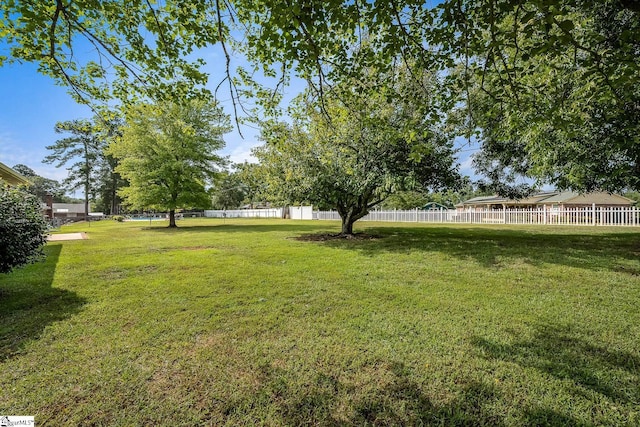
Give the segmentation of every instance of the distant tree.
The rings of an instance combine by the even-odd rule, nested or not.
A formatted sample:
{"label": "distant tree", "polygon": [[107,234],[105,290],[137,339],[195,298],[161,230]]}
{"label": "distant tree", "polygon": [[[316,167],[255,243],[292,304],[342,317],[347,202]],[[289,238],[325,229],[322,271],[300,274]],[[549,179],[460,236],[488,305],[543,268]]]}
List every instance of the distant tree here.
{"label": "distant tree", "polygon": [[96,197],[96,210],[100,211],[108,215],[116,213],[118,206],[123,202],[117,191],[128,184],[115,169],[116,169],[118,162],[113,156],[105,155],[97,171],[96,178],[96,187],[95,191]]}
{"label": "distant tree", "polygon": [[[96,209],[108,215],[116,213],[116,209],[123,202],[118,194],[119,189],[125,187],[127,183],[116,170],[118,164],[118,160],[110,154],[107,154],[103,151],[97,166],[96,175],[95,193],[97,197],[96,204]],[[124,124],[124,120],[111,114],[108,118],[102,117],[93,121],[100,139],[104,142],[104,150],[113,141],[121,137]]]}
{"label": "distant tree", "polygon": [[624,193],[624,196],[636,202],[636,205],[640,205],[640,192],[636,191],[628,191]]}
{"label": "distant tree", "polygon": [[243,201],[253,209],[257,203],[265,200],[265,183],[258,164],[254,163],[250,163],[245,161],[246,162],[235,164],[236,172],[244,190],[245,194],[245,198]]}
{"label": "distant tree", "polygon": [[245,188],[243,185],[237,172],[224,171],[216,181],[212,190],[212,207],[215,209],[234,209],[241,206],[247,195]]}
{"label": "distant tree", "polygon": [[73,120],[58,123],[54,126],[56,133],[68,133],[72,135],[59,140],[52,145],[45,148],[54,152],[45,158],[42,162],[50,164],[55,163],[58,168],[73,162],[67,169],[69,174],[63,183],[69,190],[82,189],[84,193],[85,219],[89,217],[89,201],[95,191],[96,173],[102,158],[105,142],[99,136],[95,126],[90,120]]}
{"label": "distant tree", "polygon": [[18,164],[14,166],[13,165],[12,169],[20,174],[25,177],[30,178],[36,176],[37,176],[34,170],[29,167],[23,164]]}
{"label": "distant tree", "polygon": [[43,202],[46,201],[46,196],[51,195],[54,202],[63,203],[68,199],[64,194],[64,190],[59,182],[56,180],[45,178],[38,175],[28,166],[22,164],[18,164],[12,167],[16,171],[29,179],[30,184],[25,187],[26,191],[34,195]]}
{"label": "distant tree", "polygon": [[111,143],[106,153],[113,156],[119,163],[115,170],[129,182],[129,186],[118,190],[125,204],[135,209],[153,208],[168,210],[170,215],[169,227],[176,227],[175,216],[176,209],[191,207],[210,207],[211,197],[207,189],[217,172],[217,168],[225,163],[215,152],[224,146],[223,135],[230,130],[229,118],[216,103],[197,100],[182,103],[142,104],[130,107],[126,113],[126,124],[123,129],[123,135]]}
{"label": "distant tree", "polygon": [[0,273],[8,273],[13,269],[35,261],[42,257],[42,248],[46,241],[46,234],[47,226],[42,211],[40,200],[35,196],[14,188],[8,188],[0,183]]}
{"label": "distant tree", "polygon": [[424,206],[430,199],[428,192],[418,191],[401,191],[389,196],[380,206],[384,209],[394,209],[405,210],[417,208]]}

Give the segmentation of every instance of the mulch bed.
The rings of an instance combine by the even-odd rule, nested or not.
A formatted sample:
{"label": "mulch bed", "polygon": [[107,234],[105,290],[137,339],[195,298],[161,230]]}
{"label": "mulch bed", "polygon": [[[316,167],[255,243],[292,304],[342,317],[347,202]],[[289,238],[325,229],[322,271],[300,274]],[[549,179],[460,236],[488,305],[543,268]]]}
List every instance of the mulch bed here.
{"label": "mulch bed", "polygon": [[363,233],[358,233],[350,235],[337,234],[327,233],[322,233],[318,234],[307,234],[296,237],[293,239],[300,241],[324,241],[347,240],[352,240],[363,241],[380,239],[381,236]]}

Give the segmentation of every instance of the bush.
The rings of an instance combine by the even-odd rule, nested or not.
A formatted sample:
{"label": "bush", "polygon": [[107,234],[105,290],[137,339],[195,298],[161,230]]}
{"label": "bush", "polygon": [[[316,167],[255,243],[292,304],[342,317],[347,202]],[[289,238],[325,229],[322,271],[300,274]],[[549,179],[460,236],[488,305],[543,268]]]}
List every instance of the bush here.
{"label": "bush", "polygon": [[124,216],[120,215],[115,215],[111,218],[115,221],[119,222],[123,222],[124,220]]}
{"label": "bush", "polygon": [[10,188],[0,184],[0,273],[8,273],[13,269],[38,260],[43,257],[42,248],[46,242],[47,230],[47,223],[43,215],[41,203],[37,197],[19,190]]}

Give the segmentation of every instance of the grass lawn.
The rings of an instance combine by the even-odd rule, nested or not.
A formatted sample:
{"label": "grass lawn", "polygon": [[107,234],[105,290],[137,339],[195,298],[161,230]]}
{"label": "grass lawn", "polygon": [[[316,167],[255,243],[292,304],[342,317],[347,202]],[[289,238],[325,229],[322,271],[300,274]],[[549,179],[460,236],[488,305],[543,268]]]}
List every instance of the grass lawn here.
{"label": "grass lawn", "polygon": [[34,415],[37,425],[505,425],[640,425],[640,232],[639,228],[456,226],[366,223],[356,224],[356,229],[380,236],[372,240],[299,241],[296,236],[339,231],[338,222],[301,221],[185,219],[177,230],[164,229],[165,224],[100,222],[63,227],[62,232],[87,231],[90,240],[48,243],[46,261],[0,277],[0,415]]}

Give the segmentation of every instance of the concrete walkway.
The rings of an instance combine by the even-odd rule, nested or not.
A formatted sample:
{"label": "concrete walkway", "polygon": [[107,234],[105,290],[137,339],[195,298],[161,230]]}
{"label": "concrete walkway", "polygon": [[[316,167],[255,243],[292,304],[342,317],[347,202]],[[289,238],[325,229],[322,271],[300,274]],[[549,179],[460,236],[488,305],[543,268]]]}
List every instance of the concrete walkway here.
{"label": "concrete walkway", "polygon": [[47,241],[57,241],[78,240],[82,240],[87,239],[87,238],[86,234],[82,232],[81,232],[76,233],[53,234],[48,236]]}

